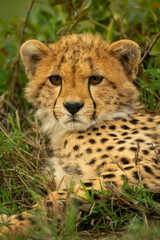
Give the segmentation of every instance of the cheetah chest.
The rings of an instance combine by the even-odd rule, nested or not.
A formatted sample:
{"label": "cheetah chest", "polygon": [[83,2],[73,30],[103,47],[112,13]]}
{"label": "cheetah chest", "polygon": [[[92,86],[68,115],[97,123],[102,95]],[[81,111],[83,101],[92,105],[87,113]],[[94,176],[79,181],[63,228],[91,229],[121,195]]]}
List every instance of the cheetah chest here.
{"label": "cheetah chest", "polygon": [[[54,155],[51,160],[51,164],[54,165],[56,182],[59,186],[61,182],[61,188],[63,188],[70,184],[71,180],[78,184],[80,179],[86,180],[91,179],[105,172],[115,172],[120,171],[121,166],[125,170],[129,170],[138,163],[145,162],[157,161],[157,156],[155,152],[156,143],[152,138],[150,132],[154,133],[153,128],[144,127],[140,120],[134,121],[132,118],[115,121],[107,121],[96,127],[91,128],[85,132],[81,132],[66,134],[61,138],[57,144],[58,147],[54,149]],[[138,127],[134,125],[139,121]]]}

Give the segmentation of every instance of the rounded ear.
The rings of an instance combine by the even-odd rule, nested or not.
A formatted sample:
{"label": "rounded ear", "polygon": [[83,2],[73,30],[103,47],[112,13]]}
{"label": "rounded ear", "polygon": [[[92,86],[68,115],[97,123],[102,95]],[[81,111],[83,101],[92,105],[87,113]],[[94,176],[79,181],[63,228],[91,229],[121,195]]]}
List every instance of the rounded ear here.
{"label": "rounded ear", "polygon": [[107,50],[109,54],[117,58],[121,63],[126,73],[129,77],[135,78],[138,71],[138,65],[140,60],[141,54],[140,47],[134,42],[130,40],[120,40],[110,45]]}
{"label": "rounded ear", "polygon": [[23,62],[25,66],[26,72],[28,76],[34,76],[36,68],[37,63],[44,57],[48,55],[49,51],[49,48],[47,46],[40,42],[36,40],[29,40],[22,44],[22,45],[20,49],[20,55]]}

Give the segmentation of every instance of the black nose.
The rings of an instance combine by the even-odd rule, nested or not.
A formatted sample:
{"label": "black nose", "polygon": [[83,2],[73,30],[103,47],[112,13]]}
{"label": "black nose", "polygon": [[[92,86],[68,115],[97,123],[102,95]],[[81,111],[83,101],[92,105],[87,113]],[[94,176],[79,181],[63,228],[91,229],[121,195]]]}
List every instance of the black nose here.
{"label": "black nose", "polygon": [[68,102],[64,103],[64,106],[68,111],[69,112],[73,115],[79,111],[83,106],[84,104],[80,102]]}

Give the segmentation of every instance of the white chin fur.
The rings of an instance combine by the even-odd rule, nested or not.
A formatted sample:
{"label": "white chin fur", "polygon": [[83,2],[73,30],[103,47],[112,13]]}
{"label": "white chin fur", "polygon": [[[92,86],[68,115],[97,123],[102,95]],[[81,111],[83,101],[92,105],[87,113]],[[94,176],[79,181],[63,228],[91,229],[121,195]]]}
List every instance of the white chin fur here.
{"label": "white chin fur", "polygon": [[65,131],[73,131],[71,132],[76,131],[83,131],[89,128],[91,125],[89,125],[79,122],[69,122],[61,125],[67,130]]}
{"label": "white chin fur", "polygon": [[[54,118],[53,114],[46,109],[44,108],[45,109],[41,109],[37,110],[36,115],[37,118],[42,122],[42,126],[40,130],[42,132],[46,134],[47,135],[53,135],[55,140],[60,136],[66,132],[83,131],[90,127],[90,126],[94,125],[94,123],[86,124],[81,121],[73,122],[67,122],[65,118],[65,122],[60,122],[55,119]],[[67,119],[68,121],[68,118]]]}
{"label": "white chin fur", "polygon": [[130,111],[123,112],[119,112],[113,113],[109,115],[108,113],[103,113],[94,121],[88,122],[88,125],[87,123],[87,119],[83,119],[85,118],[81,116],[77,117],[78,121],[69,121],[68,117],[66,118],[65,116],[65,121],[63,118],[63,122],[58,122],[60,121],[55,120],[53,114],[46,109],[39,109],[36,114],[37,118],[41,120],[42,124],[41,131],[49,135],[54,135],[54,139],[59,136],[66,132],[83,131],[84,131],[91,127],[92,126],[96,125],[98,123],[108,120],[112,120],[116,118],[121,118],[126,117],[132,112]]}

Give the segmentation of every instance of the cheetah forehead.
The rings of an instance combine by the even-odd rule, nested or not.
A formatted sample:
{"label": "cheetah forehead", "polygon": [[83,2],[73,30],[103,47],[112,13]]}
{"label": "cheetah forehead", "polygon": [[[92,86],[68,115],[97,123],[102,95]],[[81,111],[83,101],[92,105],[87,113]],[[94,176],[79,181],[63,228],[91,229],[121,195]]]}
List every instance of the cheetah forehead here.
{"label": "cheetah forehead", "polygon": [[56,43],[49,46],[52,50],[53,54],[53,58],[57,60],[58,57],[59,66],[58,64],[58,69],[60,69],[63,64],[66,63],[70,64],[72,67],[73,65],[77,68],[80,64],[85,63],[89,63],[90,68],[92,69],[93,67],[92,65],[94,60],[97,60],[97,58],[102,58],[106,54],[109,44],[101,39],[100,36],[96,35],[93,38],[93,35],[89,34],[74,34],[67,36],[63,37],[57,42]]}
{"label": "cheetah forehead", "polygon": [[82,51],[84,54],[87,50],[87,55],[88,53],[88,52],[95,51],[96,48],[98,48],[97,51],[100,50],[107,50],[107,48],[109,44],[105,41],[98,35],[86,34],[71,34],[73,35],[64,36],[60,38],[60,40],[53,44],[50,44],[50,47],[57,51],[57,53],[61,52],[61,51],[65,53],[66,52],[71,51],[73,54],[78,53]]}

